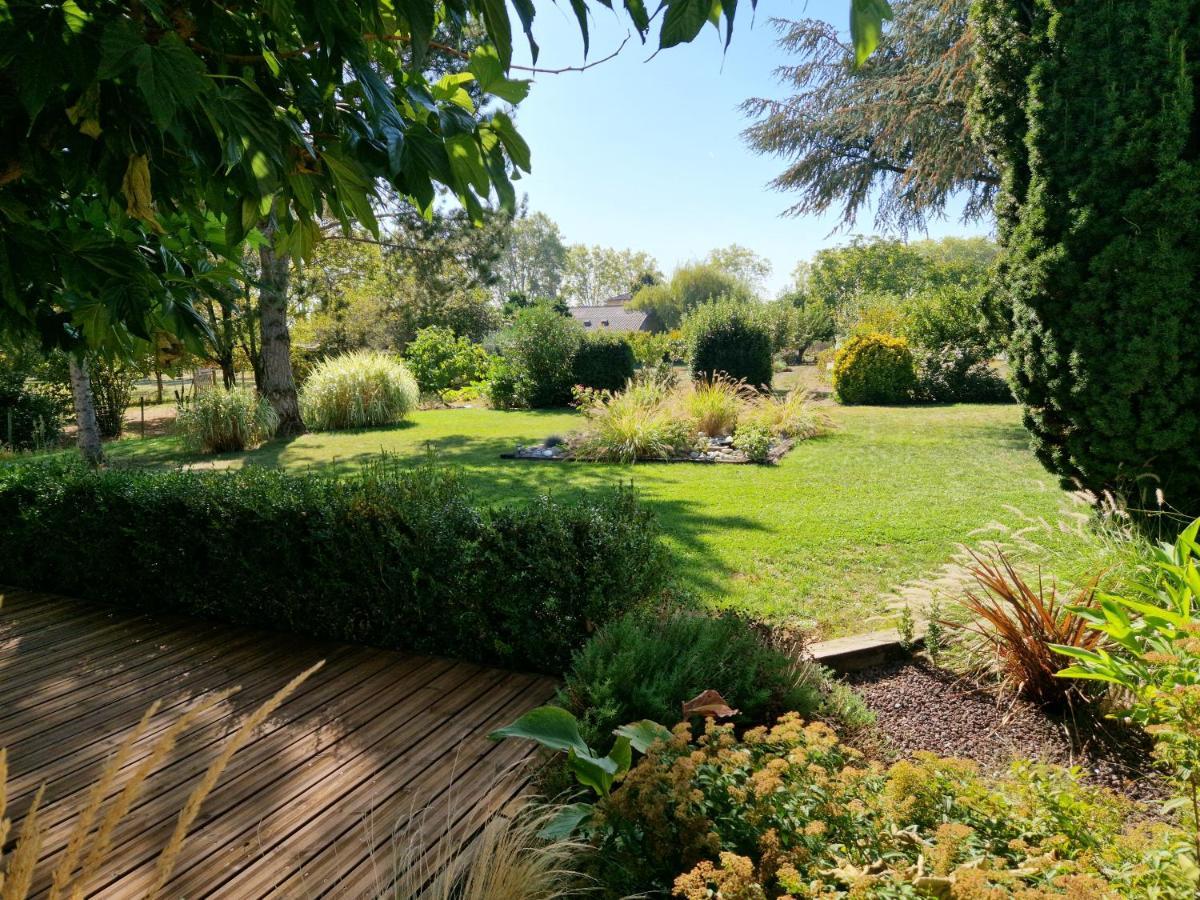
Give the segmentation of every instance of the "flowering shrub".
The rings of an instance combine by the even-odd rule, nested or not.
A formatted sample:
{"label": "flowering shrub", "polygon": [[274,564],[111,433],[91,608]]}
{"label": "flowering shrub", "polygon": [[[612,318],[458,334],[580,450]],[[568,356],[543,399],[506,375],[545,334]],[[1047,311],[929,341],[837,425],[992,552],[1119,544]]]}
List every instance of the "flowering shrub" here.
{"label": "flowering shrub", "polygon": [[833,381],[837,399],[844,404],[891,404],[909,402],[917,385],[917,375],[913,356],[905,339],[879,333],[853,335],[837,352],[834,360]]}
{"label": "flowering shrub", "polygon": [[740,741],[731,727],[710,723],[695,739],[687,725],[676,726],[671,740],[654,744],[597,809],[592,826],[595,873],[612,893],[665,891],[690,900],[714,898],[885,897],[1163,897],[1190,896],[1192,867],[1177,829],[1143,820],[1135,805],[1102,789],[1083,786],[1072,771],[1019,763],[1006,778],[982,777],[973,763],[924,754],[886,769],[840,743],[828,725],[804,722],[792,712],[772,727],[749,729]]}

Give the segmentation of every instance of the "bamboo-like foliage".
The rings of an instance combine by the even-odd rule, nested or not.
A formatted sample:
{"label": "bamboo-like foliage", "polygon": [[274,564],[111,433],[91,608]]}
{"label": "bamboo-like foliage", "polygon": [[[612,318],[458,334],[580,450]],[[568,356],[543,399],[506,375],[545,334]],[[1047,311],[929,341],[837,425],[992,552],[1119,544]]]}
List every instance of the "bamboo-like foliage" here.
{"label": "bamboo-like foliage", "polygon": [[[130,760],[132,751],[160,707],[158,701],[151,706],[105,764],[75,818],[64,849],[50,876],[49,900],[80,900],[91,895],[90,883],[110,852],[114,833],[157,770],[173,750],[178,739],[201,715],[226,700],[234,691],[224,691],[208,696],[175,719],[157,738],[142,761],[132,771],[116,794],[118,776]],[[146,899],[157,897],[168,880],[188,832],[204,802],[237,750],[248,740],[256,728],[282,704],[324,662],[319,662],[294,678],[242,721],[192,792],[182,810],[175,829],[159,856],[153,886],[146,892]],[[0,857],[0,900],[25,900],[33,885],[43,837],[40,821],[44,784],[38,791],[25,816],[13,853],[6,859]],[[0,749],[0,848],[4,843],[12,824],[5,818],[7,771],[5,750]]]}
{"label": "bamboo-like foliage", "polygon": [[389,425],[401,421],[416,408],[419,400],[419,389],[416,381],[402,362],[386,353],[363,350],[328,359],[316,367],[305,383],[300,396],[303,418],[310,428],[317,430],[330,430]]}
{"label": "bamboo-like foliage", "polygon": [[252,448],[272,436],[278,426],[278,417],[268,402],[250,391],[242,389],[224,390],[215,388],[204,392],[182,404],[177,415],[177,428],[189,448],[205,453],[234,452]]}
{"label": "bamboo-like foliage", "polygon": [[964,220],[980,219],[990,212],[1000,179],[978,139],[971,132],[965,110],[975,82],[972,70],[972,37],[968,22],[969,0],[892,0],[893,19],[876,52],[864,64],[856,67],[854,51],[842,42],[838,24],[818,19],[771,20],[780,35],[778,46],[799,60],[775,70],[781,85],[792,94],[784,98],[749,98],[741,108],[757,121],[743,133],[753,150],[785,159],[786,169],[770,183],[777,190],[799,193],[798,201],[786,211],[793,216],[823,213],[840,206],[842,222],[850,224],[867,204],[876,203],[876,223],[881,226],[920,230],[927,220],[943,214],[951,198],[965,193]]}
{"label": "bamboo-like foliage", "polygon": [[1094,607],[1096,580],[1067,601],[1060,600],[1054,585],[1043,583],[1040,571],[1035,586],[1028,583],[1002,551],[997,550],[992,557],[970,552],[973,563],[967,567],[979,590],[963,594],[959,602],[973,617],[965,623],[948,621],[943,623],[955,629],[968,631],[979,637],[992,656],[996,671],[1017,695],[1046,707],[1062,707],[1078,689],[1078,683],[1056,677],[1058,673],[1070,664],[1070,659],[1054,651],[1051,644],[1092,650],[1101,642],[1102,634],[1088,627],[1088,621],[1073,613],[1069,607]]}

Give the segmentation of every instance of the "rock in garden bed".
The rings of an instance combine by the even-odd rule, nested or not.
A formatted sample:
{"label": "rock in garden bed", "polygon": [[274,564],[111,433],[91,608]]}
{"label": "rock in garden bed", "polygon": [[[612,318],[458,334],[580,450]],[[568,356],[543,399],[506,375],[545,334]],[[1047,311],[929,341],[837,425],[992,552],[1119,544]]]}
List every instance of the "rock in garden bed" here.
{"label": "rock in garden bed", "polygon": [[[706,445],[685,455],[670,457],[638,457],[638,462],[671,462],[712,464],[717,463],[746,464],[754,463],[744,451],[734,448],[730,437],[706,438]],[[592,461],[573,454],[569,445],[557,439],[550,439],[542,444],[525,446],[519,444],[513,452],[501,454],[501,458],[510,459],[556,461]],[[783,438],[772,444],[766,459],[759,464],[776,464],[794,445],[795,441],[790,438]]]}
{"label": "rock in garden bed", "polygon": [[1121,728],[1116,722],[1106,721],[1096,725],[1073,726],[1068,719],[1052,717],[1036,707],[1019,701],[1003,700],[965,678],[918,661],[905,660],[857,672],[850,679],[877,717],[876,731],[883,751],[905,756],[924,751],[974,760],[987,769],[1002,769],[1018,756],[1066,766],[1078,766],[1085,771],[1087,780],[1141,801],[1161,800],[1166,792],[1159,776],[1153,771],[1149,745],[1140,733]]}

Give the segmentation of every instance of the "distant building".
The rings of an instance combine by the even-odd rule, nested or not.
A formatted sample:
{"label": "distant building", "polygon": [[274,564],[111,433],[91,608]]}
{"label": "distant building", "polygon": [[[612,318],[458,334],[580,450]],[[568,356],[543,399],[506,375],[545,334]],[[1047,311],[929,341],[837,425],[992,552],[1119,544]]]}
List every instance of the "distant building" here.
{"label": "distant building", "polygon": [[662,330],[655,316],[645,311],[630,309],[626,306],[632,298],[630,294],[622,294],[609,298],[603,305],[570,307],[569,313],[588,331],[610,331],[623,333],[638,332],[653,332]]}

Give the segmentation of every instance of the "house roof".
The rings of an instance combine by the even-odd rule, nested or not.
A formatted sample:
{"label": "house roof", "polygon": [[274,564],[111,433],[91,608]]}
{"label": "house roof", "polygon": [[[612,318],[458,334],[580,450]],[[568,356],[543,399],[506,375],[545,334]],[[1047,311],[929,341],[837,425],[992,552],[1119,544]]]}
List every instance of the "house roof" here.
{"label": "house roof", "polygon": [[634,332],[643,330],[646,326],[648,314],[641,310],[632,310],[619,303],[615,304],[610,303],[602,306],[591,306],[571,307],[570,314],[584,326],[585,330],[608,330],[622,332]]}

